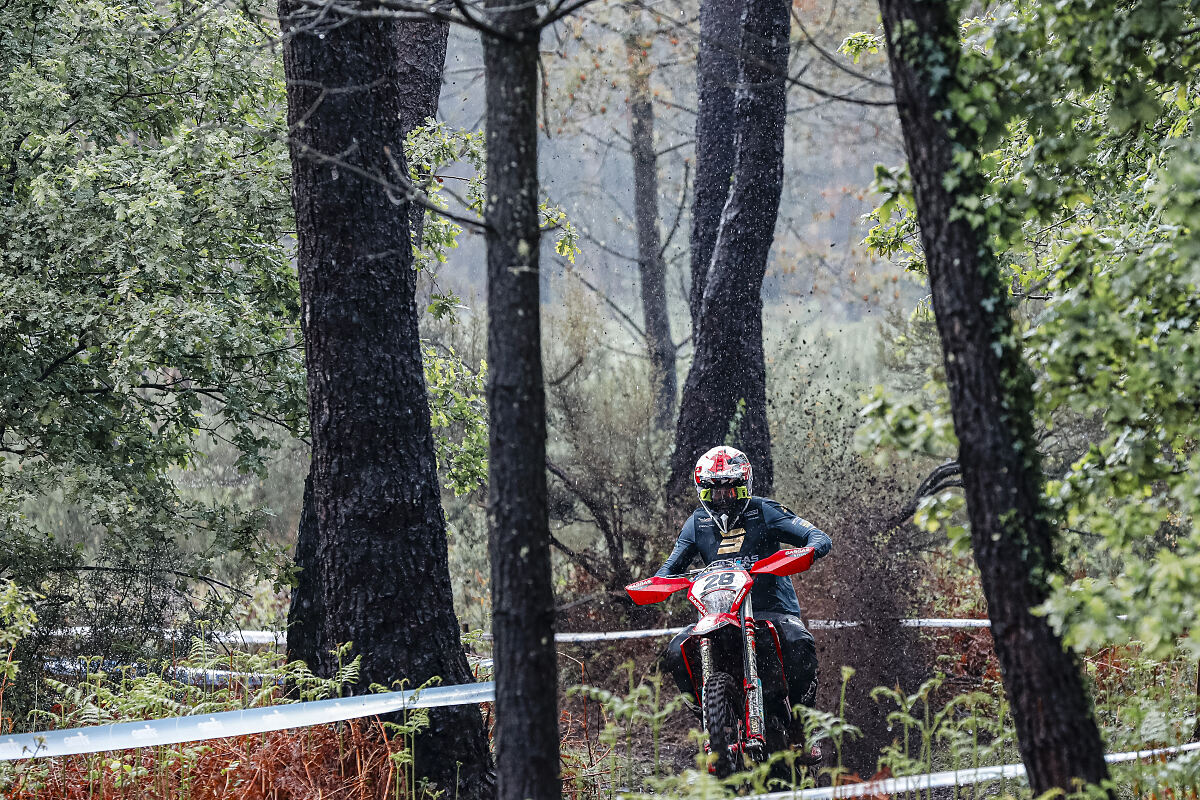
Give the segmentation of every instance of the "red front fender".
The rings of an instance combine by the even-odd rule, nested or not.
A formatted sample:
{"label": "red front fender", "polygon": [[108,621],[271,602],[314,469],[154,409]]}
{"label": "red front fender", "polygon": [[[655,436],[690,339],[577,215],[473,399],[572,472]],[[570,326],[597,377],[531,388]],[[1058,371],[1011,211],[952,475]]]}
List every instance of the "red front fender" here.
{"label": "red front fender", "polygon": [[722,613],[718,614],[708,614],[701,618],[696,624],[691,635],[701,635],[709,633],[730,624],[741,627],[741,623],[737,614],[731,613]]}

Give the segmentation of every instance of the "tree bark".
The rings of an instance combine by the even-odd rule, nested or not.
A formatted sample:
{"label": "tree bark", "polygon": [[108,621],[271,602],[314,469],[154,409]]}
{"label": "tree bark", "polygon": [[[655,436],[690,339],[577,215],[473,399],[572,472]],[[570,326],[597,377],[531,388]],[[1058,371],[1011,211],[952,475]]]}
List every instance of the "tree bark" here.
{"label": "tree bark", "polygon": [[487,204],[485,209],[488,285],[489,524],[496,692],[495,744],[499,800],[556,800],[560,797],[557,682],[545,450],[547,441],[540,322],[537,108],[538,35],[535,4],[514,4],[507,0],[486,0],[491,24],[508,35],[483,34],[486,90]]}
{"label": "tree bark", "polygon": [[288,615],[287,644],[287,656],[290,661],[303,661],[314,669],[319,662],[321,649],[324,644],[321,635],[321,626],[325,615],[323,604],[323,584],[321,580],[321,571],[316,558],[319,534],[312,491],[312,476],[311,469],[304,483],[302,508],[297,531],[297,542],[294,562],[298,568],[297,583],[293,589]]}
{"label": "tree bark", "polygon": [[[1016,727],[1021,752],[1035,796],[1056,788],[1074,792],[1077,782],[1098,783],[1108,778],[1103,746],[1077,660],[1044,619],[1030,611],[1047,598],[1047,577],[1061,569],[1053,550],[1053,530],[1042,501],[1042,470],[1033,435],[1031,378],[1010,315],[1010,301],[983,222],[969,222],[971,207],[978,209],[987,184],[976,168],[955,163],[954,153],[979,151],[970,129],[957,115],[949,98],[958,81],[958,21],[948,4],[931,0],[880,0],[897,102],[914,188],[937,325],[942,342],[975,556],[980,570],[997,652]],[[946,177],[952,173],[956,180],[950,190]]]}
{"label": "tree bark", "polygon": [[[403,44],[399,53],[397,81],[405,90],[398,99],[400,124],[405,136],[437,114],[448,42],[449,22],[433,19],[427,20],[405,19],[395,22],[396,31]],[[325,643],[320,637],[320,621],[324,615],[320,570],[315,561],[318,531],[316,524],[310,475],[306,479],[298,528],[295,563],[300,568],[289,609],[287,651],[289,660],[302,660],[316,668],[321,653],[337,643]],[[413,245],[419,248],[426,210],[418,204],[411,204],[408,211]]]}
{"label": "tree bark", "polygon": [[701,0],[699,12],[699,48],[697,60],[698,104],[695,132],[696,140],[695,149],[696,165],[690,246],[691,283],[689,305],[693,335],[699,329],[703,297],[722,212],[728,199],[735,158],[735,134],[737,123],[734,106],[739,67],[737,55],[741,36],[740,24],[747,0]]}
{"label": "tree bark", "polygon": [[[786,119],[786,75],[790,24],[788,0],[748,0],[742,19],[739,83],[735,101],[736,153],[732,187],[721,218],[704,291],[698,327],[694,329],[695,354],[683,390],[667,497],[675,505],[690,497],[690,482],[695,460],[709,448],[730,439],[748,454],[755,468],[755,493],[769,494],[774,478],[767,422],[761,288],[772,243],[782,189],[784,135]],[[729,429],[740,412],[742,420],[731,438]]]}
{"label": "tree bark", "polygon": [[[351,641],[362,662],[357,691],[403,679],[412,687],[438,676],[447,685],[473,682],[458,634],[448,567],[446,540],[419,340],[408,201],[386,185],[404,166],[402,109],[407,97],[399,66],[407,45],[396,22],[324,9],[318,15],[297,3],[281,2],[291,155],[312,440],[311,501],[317,536],[312,570],[318,571],[324,612],[316,642],[317,670],[328,676],[337,666],[327,652],[336,644]],[[429,787],[462,798],[490,798],[491,779],[486,736],[477,707],[431,709],[429,726],[413,739],[416,776]]]}
{"label": "tree bark", "polygon": [[651,68],[647,50],[650,44],[640,32],[640,26],[636,26],[626,41],[630,72],[631,137],[634,179],[635,212],[642,305],[655,403],[655,426],[660,430],[668,430],[674,418],[677,385],[675,347],[671,336],[666,289],[666,269],[663,257],[659,224],[657,160],[654,143],[654,113],[650,89]]}
{"label": "tree bark", "polygon": [[[400,101],[400,123],[406,135],[437,115],[448,41],[449,25],[447,21],[434,19],[424,20],[406,19],[397,22],[398,32],[403,42],[399,65],[399,82],[406,90]],[[420,247],[426,210],[418,204],[412,204],[409,213],[414,246]]]}

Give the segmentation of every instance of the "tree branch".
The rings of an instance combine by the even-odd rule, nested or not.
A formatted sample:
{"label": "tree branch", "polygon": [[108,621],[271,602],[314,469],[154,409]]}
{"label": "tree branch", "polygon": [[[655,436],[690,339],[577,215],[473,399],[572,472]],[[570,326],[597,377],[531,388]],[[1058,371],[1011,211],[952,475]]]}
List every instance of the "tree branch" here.
{"label": "tree branch", "polygon": [[37,379],[37,382],[42,382],[52,373],[58,368],[73,358],[88,347],[86,339],[81,339],[77,346],[70,351],[54,361],[44,369]]}
{"label": "tree branch", "polygon": [[914,515],[920,504],[921,500],[949,488],[961,488],[963,484],[961,477],[961,467],[957,460],[947,462],[937,467],[921,482],[910,501],[903,506],[897,513],[893,515],[881,525],[881,530],[890,530],[902,524]]}
{"label": "tree branch", "polygon": [[601,289],[579,274],[575,267],[565,260],[558,261],[563,269],[596,295],[617,314],[619,318],[629,326],[638,336],[644,340],[646,336],[645,332],[622,308],[609,298]]}
{"label": "tree branch", "polygon": [[686,202],[689,195],[688,188],[690,161],[685,160],[681,194],[673,223],[659,250],[659,259],[663,258],[673,238],[679,227],[683,211],[686,206]]}
{"label": "tree branch", "polygon": [[252,595],[236,587],[211,577],[192,574],[164,568],[152,568],[145,570],[129,567],[115,567],[80,565],[82,566],[58,567],[51,567],[46,571],[53,572],[104,572],[126,574],[137,574],[141,572],[157,572],[203,582],[211,586],[223,588],[235,593],[245,598],[251,598]]}

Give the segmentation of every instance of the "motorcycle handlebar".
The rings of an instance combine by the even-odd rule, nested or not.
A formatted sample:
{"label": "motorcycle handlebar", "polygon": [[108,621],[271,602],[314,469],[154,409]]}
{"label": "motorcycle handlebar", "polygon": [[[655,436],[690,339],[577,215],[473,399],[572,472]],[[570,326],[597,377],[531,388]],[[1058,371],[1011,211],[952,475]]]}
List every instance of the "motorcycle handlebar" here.
{"label": "motorcycle handlebar", "polygon": [[679,574],[662,576],[668,578],[684,578],[689,579],[715,568],[739,568],[748,570],[760,558],[749,556],[732,559],[726,559],[713,561],[702,567]]}

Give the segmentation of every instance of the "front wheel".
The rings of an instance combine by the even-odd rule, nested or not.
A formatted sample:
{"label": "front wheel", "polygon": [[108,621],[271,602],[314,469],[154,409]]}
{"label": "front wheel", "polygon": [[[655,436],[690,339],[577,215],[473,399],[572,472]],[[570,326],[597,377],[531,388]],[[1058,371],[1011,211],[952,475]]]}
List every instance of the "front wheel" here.
{"label": "front wheel", "polygon": [[703,695],[710,751],[716,757],[712,768],[718,778],[728,777],[735,769],[734,755],[730,748],[739,744],[739,730],[741,722],[741,710],[744,704],[741,685],[728,673],[715,672],[706,678]]}

